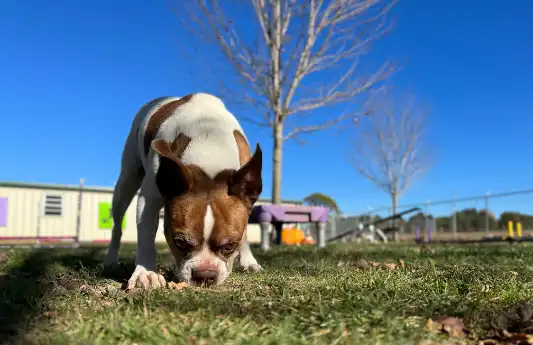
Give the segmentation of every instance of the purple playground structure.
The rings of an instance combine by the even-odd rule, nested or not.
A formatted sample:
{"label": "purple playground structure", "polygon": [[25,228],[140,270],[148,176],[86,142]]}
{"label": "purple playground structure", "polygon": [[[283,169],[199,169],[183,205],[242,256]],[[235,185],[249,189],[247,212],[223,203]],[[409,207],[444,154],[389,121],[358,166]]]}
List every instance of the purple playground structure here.
{"label": "purple playground structure", "polygon": [[311,206],[296,206],[274,205],[259,205],[254,207],[250,215],[249,220],[249,224],[259,224],[261,229],[261,249],[265,251],[269,250],[271,246],[271,238],[272,230],[276,231],[275,244],[281,245],[281,233],[284,223],[315,223],[317,232],[316,241],[318,248],[324,248],[326,245],[326,226],[328,221],[329,209],[325,207]]}

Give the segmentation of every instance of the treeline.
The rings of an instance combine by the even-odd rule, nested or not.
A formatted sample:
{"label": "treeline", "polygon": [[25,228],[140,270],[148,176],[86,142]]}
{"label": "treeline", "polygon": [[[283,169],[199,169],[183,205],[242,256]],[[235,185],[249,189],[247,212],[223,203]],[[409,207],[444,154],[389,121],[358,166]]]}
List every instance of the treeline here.
{"label": "treeline", "polygon": [[[518,221],[522,223],[522,228],[533,230],[533,215],[525,214],[517,212],[507,211],[502,213],[499,218],[492,213],[482,209],[478,211],[475,207],[456,212],[456,228],[458,232],[468,232],[483,231],[486,229],[485,225],[488,219],[490,230],[505,230],[509,221],[517,222]],[[431,220],[435,217],[431,214],[427,214],[420,212],[402,221],[406,231],[413,231],[417,226],[424,227],[426,217]],[[342,225],[342,228],[349,227],[354,227],[359,222],[367,223],[381,219],[383,217],[364,215],[357,217],[350,217],[342,220],[339,225]],[[436,217],[436,223],[437,231],[451,232],[453,227],[453,214],[449,216]],[[380,224],[380,228],[387,225]]]}
{"label": "treeline", "polygon": [[[525,214],[517,212],[507,211],[502,213],[498,218],[494,214],[483,209],[479,210],[473,208],[469,208],[455,213],[456,223],[456,228],[458,232],[469,232],[485,230],[487,221],[490,230],[501,230],[506,229],[509,221],[517,222],[521,222],[523,229],[533,229],[533,215]],[[436,217],[436,223],[437,231],[452,231],[453,227],[453,214],[449,216]],[[426,216],[423,211],[408,218],[406,225],[414,227],[421,225]],[[427,214],[428,219],[434,219],[433,215]]]}

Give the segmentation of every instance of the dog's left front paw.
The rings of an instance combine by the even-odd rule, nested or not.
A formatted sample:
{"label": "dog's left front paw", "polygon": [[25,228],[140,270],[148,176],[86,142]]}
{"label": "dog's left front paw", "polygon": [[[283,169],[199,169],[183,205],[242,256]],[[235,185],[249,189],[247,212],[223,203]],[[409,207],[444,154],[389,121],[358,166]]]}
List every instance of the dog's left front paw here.
{"label": "dog's left front paw", "polygon": [[249,271],[258,272],[262,271],[264,269],[258,264],[253,264],[249,266],[243,266],[243,268],[245,271]]}
{"label": "dog's left front paw", "polygon": [[248,271],[259,272],[263,270],[263,268],[258,264],[256,260],[240,260],[240,265],[243,269],[244,271]]}
{"label": "dog's left front paw", "polygon": [[141,288],[146,290],[153,289],[157,289],[166,287],[166,282],[163,276],[155,272],[146,270],[143,266],[138,265],[135,270],[128,282],[127,289]]}

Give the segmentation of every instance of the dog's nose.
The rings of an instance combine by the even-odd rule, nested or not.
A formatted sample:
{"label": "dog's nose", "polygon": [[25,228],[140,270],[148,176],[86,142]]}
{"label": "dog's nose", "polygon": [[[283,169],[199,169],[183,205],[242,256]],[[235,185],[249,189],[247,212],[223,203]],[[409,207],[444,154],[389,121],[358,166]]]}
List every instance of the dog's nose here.
{"label": "dog's nose", "polygon": [[194,282],[199,285],[205,284],[206,286],[212,285],[216,282],[218,275],[218,271],[217,266],[211,263],[203,261],[195,268],[192,271],[191,277]]}

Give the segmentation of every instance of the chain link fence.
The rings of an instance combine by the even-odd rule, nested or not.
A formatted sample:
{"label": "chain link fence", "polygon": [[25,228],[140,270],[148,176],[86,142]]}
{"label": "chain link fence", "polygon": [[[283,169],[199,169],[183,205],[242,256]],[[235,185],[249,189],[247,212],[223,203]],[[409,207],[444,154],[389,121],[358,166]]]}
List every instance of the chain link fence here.
{"label": "chain link fence", "polygon": [[[527,232],[533,232],[533,188],[515,191],[496,193],[487,193],[483,195],[437,200],[427,200],[423,202],[402,204],[397,209],[397,213],[416,208],[420,209],[402,217],[403,221],[399,222],[400,236],[403,240],[414,239],[416,229],[433,222],[435,236],[442,239],[451,238],[478,238],[489,235],[498,235],[502,233],[506,233],[509,222],[521,222],[525,236]],[[376,207],[369,207],[365,210],[351,215],[330,215],[327,233],[327,238],[333,238],[358,228],[362,224],[368,224],[392,216],[392,210],[390,206],[380,206]],[[394,220],[379,224],[379,227],[388,227]]]}

